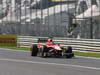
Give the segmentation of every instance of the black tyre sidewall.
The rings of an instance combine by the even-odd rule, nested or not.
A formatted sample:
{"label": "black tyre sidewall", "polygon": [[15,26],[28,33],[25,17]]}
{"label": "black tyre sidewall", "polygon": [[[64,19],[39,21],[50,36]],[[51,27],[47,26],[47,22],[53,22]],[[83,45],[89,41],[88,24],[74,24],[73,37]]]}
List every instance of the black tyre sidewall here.
{"label": "black tyre sidewall", "polygon": [[37,45],[33,45],[32,48],[31,56],[37,56],[38,50]]}

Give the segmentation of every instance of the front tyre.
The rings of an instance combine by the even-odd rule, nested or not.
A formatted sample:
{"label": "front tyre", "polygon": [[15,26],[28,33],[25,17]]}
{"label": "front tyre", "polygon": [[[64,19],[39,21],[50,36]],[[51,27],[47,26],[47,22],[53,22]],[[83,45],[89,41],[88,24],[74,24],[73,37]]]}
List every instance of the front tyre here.
{"label": "front tyre", "polygon": [[37,45],[33,45],[32,48],[31,52],[31,56],[37,56],[38,52],[38,48]]}
{"label": "front tyre", "polygon": [[67,53],[66,56],[66,58],[70,58],[74,57],[74,53]]}

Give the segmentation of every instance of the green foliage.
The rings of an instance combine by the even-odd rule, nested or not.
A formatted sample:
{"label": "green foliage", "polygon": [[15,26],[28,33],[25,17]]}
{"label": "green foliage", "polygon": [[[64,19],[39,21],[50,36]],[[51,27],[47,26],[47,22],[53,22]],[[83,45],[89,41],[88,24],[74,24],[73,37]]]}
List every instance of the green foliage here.
{"label": "green foliage", "polygon": [[7,34],[5,35],[0,35],[0,38],[17,38],[17,35]]}
{"label": "green foliage", "polygon": [[17,36],[15,35],[0,35],[0,46],[17,46]]}

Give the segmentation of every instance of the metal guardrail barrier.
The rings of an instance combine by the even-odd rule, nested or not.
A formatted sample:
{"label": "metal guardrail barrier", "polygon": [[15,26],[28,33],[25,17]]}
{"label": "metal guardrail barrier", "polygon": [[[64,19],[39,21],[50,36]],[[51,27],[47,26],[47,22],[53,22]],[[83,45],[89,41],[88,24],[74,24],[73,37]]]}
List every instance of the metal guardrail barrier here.
{"label": "metal guardrail barrier", "polygon": [[[67,47],[68,46],[72,46],[74,50],[87,51],[91,51],[100,52],[100,40],[98,39],[77,39],[73,38],[75,39],[71,38],[60,38],[54,37],[53,40],[55,43],[60,43],[63,45],[61,46]],[[39,37],[29,36],[18,36],[17,45],[17,46],[22,47],[29,47],[33,44],[36,44],[38,39],[37,38]]]}

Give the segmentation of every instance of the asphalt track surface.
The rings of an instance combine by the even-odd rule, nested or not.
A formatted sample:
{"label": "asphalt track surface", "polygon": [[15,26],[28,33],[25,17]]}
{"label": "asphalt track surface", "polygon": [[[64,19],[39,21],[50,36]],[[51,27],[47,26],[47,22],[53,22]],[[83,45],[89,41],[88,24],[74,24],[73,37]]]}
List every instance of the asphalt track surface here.
{"label": "asphalt track surface", "polygon": [[46,58],[36,57],[32,57],[30,56],[30,52],[19,51],[15,51],[3,49],[0,49],[0,75],[100,75],[100,59],[87,58],[81,57],[76,57],[71,59],[59,58]]}

